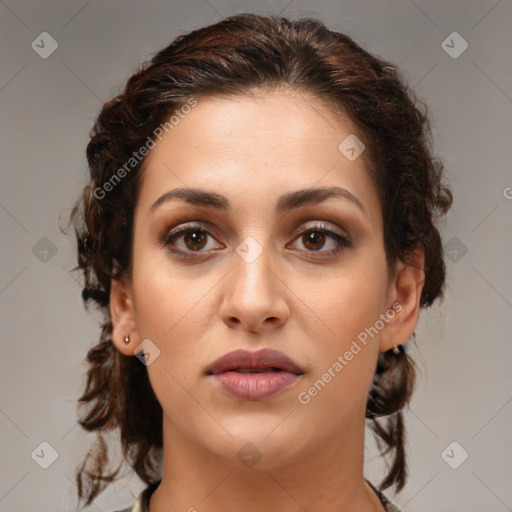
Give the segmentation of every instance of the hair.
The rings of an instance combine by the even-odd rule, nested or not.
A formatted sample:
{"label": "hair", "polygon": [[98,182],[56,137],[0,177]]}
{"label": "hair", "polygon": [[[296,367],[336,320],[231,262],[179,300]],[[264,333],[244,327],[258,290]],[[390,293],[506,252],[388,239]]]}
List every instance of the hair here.
{"label": "hair", "polygon": [[[86,506],[118,475],[120,467],[111,472],[106,471],[109,460],[103,433],[119,430],[123,458],[147,485],[158,481],[163,449],[162,434],[162,409],[152,389],[145,366],[136,358],[123,355],[112,343],[112,323],[109,304],[111,280],[132,272],[132,252],[134,211],[142,181],[144,157],[105,194],[97,191],[106,189],[118,171],[156,132],[155,128],[195,97],[250,95],[255,91],[269,91],[284,87],[320,100],[332,111],[345,113],[353,122],[366,148],[361,157],[378,192],[384,221],[384,246],[389,269],[399,260],[408,262],[416,248],[424,251],[424,278],[420,301],[420,308],[427,308],[444,292],[445,268],[443,244],[435,223],[436,218],[446,213],[452,204],[452,193],[442,181],[443,163],[433,153],[430,117],[425,104],[417,98],[395,66],[378,56],[369,53],[348,36],[328,29],[322,21],[314,18],[291,20],[283,17],[242,13],[180,36],[141,65],[139,70],[130,76],[122,92],[104,104],[94,122],[86,152],[91,177],[68,215],[76,236],[78,265],[71,270],[83,272],[84,284],[82,295],[86,311],[91,301],[104,315],[99,342],[87,352],[87,379],[83,393],[78,400],[79,408],[89,406],[78,422],[85,430],[96,433],[96,439],[76,475],[79,498],[87,497]],[[382,490],[394,485],[398,493],[405,485],[408,474],[404,444],[406,440],[402,411],[411,398],[417,369],[412,358],[403,349],[400,354],[379,353],[377,367],[367,399],[366,417],[381,453],[388,462],[387,473],[378,488]]]}

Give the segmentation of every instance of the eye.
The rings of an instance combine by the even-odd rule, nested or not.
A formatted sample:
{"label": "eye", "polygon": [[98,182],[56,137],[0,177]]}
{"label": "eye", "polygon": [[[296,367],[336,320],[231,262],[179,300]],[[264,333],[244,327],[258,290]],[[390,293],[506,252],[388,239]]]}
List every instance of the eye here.
{"label": "eye", "polygon": [[[213,238],[202,226],[198,224],[183,226],[165,235],[162,241],[164,246],[168,246],[171,251],[184,258],[192,258],[196,256],[189,253],[201,253],[206,246],[208,251],[208,249],[213,249],[207,247],[209,237]],[[223,246],[217,245],[217,249]]]}
{"label": "eye", "polygon": [[[352,246],[352,244],[349,237],[334,231],[324,224],[319,224],[310,227],[302,228],[296,240],[301,241],[307,252],[319,252],[323,254],[331,255]],[[321,250],[329,239],[331,248],[328,250]]]}
{"label": "eye", "polygon": [[[192,224],[178,227],[163,236],[162,245],[166,247],[179,257],[186,258],[193,258],[197,257],[202,253],[206,253],[212,250],[219,249],[224,246],[218,244],[208,248],[208,237],[214,239],[206,229],[201,224]],[[318,252],[323,255],[333,255],[344,249],[352,247],[352,243],[349,237],[328,228],[327,224],[319,224],[303,228],[301,228],[294,240],[300,240],[305,248],[297,250],[312,253]],[[327,250],[321,250],[330,240],[330,248]]]}

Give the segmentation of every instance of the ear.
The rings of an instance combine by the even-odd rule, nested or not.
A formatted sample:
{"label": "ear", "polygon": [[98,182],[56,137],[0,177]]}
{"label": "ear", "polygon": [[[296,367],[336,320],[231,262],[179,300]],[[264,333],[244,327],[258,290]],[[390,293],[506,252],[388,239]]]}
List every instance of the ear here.
{"label": "ear", "polygon": [[[134,355],[134,350],[140,343],[135,318],[133,305],[131,280],[124,274],[117,279],[112,279],[111,283],[110,298],[110,310],[113,328],[112,333],[112,340],[118,350],[125,355],[129,356]],[[128,344],[124,339],[127,334],[131,338]]]}
{"label": "ear", "polygon": [[420,300],[425,278],[424,269],[424,250],[417,249],[410,254],[408,262],[398,261],[388,292],[389,302],[389,310],[394,310],[395,314],[382,331],[379,344],[380,350],[384,352],[399,344],[405,344],[413,334],[417,324],[420,310]]}

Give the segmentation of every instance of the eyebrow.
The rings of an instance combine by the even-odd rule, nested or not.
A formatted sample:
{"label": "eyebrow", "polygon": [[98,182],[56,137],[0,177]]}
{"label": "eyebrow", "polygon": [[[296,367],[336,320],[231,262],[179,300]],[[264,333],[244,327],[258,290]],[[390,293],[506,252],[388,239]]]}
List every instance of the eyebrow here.
{"label": "eyebrow", "polygon": [[[275,212],[278,215],[286,213],[294,209],[311,204],[320,203],[332,198],[338,198],[350,201],[366,214],[365,208],[363,204],[359,199],[346,189],[339,187],[319,187],[315,188],[302,189],[286,193],[279,197],[276,205]],[[148,211],[148,215],[155,211],[163,204],[173,200],[181,200],[194,205],[218,211],[229,212],[231,208],[228,198],[219,194],[196,188],[176,188],[165,193],[156,200]]]}

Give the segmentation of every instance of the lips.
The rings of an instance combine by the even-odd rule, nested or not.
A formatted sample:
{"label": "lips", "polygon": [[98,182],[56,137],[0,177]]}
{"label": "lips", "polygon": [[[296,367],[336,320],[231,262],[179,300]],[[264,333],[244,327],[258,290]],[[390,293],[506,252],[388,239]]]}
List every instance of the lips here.
{"label": "lips", "polygon": [[290,358],[281,352],[271,349],[265,348],[257,351],[251,351],[240,349],[230,352],[218,359],[206,369],[206,375],[217,375],[228,372],[235,372],[248,374],[255,373],[266,373],[284,371],[297,375],[302,375],[304,372],[300,366]]}
{"label": "lips", "polygon": [[280,352],[268,348],[253,352],[241,349],[233,351],[221,357],[206,369],[205,373],[207,378],[211,379],[224,393],[241,400],[263,400],[279,394],[294,384],[304,372],[300,366],[287,356]]}

